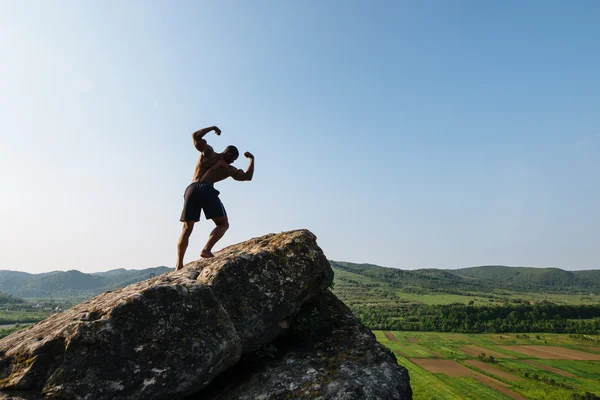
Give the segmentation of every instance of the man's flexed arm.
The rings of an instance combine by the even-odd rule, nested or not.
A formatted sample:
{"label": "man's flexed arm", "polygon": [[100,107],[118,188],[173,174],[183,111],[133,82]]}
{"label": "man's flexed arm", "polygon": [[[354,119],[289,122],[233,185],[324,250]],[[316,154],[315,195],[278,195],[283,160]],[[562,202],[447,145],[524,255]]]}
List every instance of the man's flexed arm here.
{"label": "man's flexed arm", "polygon": [[217,126],[213,126],[201,129],[193,133],[193,139],[194,145],[200,152],[204,151],[207,144],[206,140],[202,138],[211,131],[215,131],[215,135],[220,135],[221,131]]}
{"label": "man's flexed arm", "polygon": [[243,155],[250,159],[249,166],[245,172],[232,166],[231,169],[231,176],[234,180],[241,181],[249,181],[252,179],[254,170],[254,157],[251,153],[247,152]]}

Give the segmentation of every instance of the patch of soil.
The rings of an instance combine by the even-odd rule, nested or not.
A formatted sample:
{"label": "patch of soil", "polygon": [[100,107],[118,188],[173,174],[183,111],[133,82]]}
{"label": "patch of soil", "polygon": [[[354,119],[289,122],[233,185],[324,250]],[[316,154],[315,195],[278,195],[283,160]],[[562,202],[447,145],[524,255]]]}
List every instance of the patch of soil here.
{"label": "patch of soil", "polygon": [[554,346],[499,346],[502,348],[537,358],[544,359],[571,360],[600,360],[600,354],[594,354],[560,347]]}
{"label": "patch of soil", "polygon": [[600,347],[582,347],[582,350],[584,351],[599,352],[600,354]]}
{"label": "patch of soil", "polygon": [[487,386],[513,399],[518,400],[526,400],[528,399],[510,390],[506,387],[497,383],[498,381],[494,380],[494,379],[480,373],[479,376],[474,376],[474,379]]}
{"label": "patch of soil", "polygon": [[523,362],[537,367],[545,370],[551,372],[567,377],[576,377],[576,375],[561,370],[556,368],[541,364],[528,360],[523,360]]}
{"label": "patch of soil", "polygon": [[[470,355],[476,357],[480,354],[484,353],[488,356],[492,356],[495,358],[514,359],[514,357],[504,354],[488,349],[473,345],[469,345],[459,350],[465,353]],[[499,346],[505,348],[512,347],[510,346]]]}
{"label": "patch of soil", "polygon": [[395,343],[399,343],[399,340],[389,331],[385,331],[384,333],[387,339]]}
{"label": "patch of soil", "polygon": [[506,372],[494,367],[489,364],[476,360],[466,360],[465,363],[488,373],[497,377],[511,381],[522,380],[523,378]]}

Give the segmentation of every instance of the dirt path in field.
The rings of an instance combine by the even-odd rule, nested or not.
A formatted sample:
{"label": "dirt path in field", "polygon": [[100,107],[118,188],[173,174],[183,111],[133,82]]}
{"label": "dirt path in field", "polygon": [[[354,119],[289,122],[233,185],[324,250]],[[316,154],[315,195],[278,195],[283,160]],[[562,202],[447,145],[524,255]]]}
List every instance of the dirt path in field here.
{"label": "dirt path in field", "polygon": [[488,377],[480,373],[479,376],[473,376],[474,379],[496,391],[516,400],[529,400],[521,395],[510,390],[506,387],[497,383],[500,381],[493,380],[493,378]]}
{"label": "dirt path in field", "polygon": [[469,365],[477,368],[497,377],[511,381],[522,380],[523,378],[506,372],[492,366],[483,362],[476,360],[464,360]]}
{"label": "dirt path in field", "polygon": [[399,340],[389,331],[385,331],[384,333],[387,339],[395,343],[399,343]]}
{"label": "dirt path in field", "polygon": [[529,364],[548,371],[551,372],[567,377],[576,377],[576,375],[561,370],[556,368],[541,364],[528,360],[522,360],[523,363]]}
{"label": "dirt path in field", "polygon": [[573,360],[600,360],[600,354],[595,354],[554,346],[500,346],[501,348],[516,352],[537,358],[544,359]]}
{"label": "dirt path in field", "polygon": [[600,347],[581,347],[582,351],[589,351],[596,352],[600,352]]}
{"label": "dirt path in field", "polygon": [[[394,336],[392,332],[388,331],[385,331],[384,334],[388,340],[394,343],[398,346],[401,347],[401,345],[398,339]],[[393,352],[398,355],[405,358],[409,358],[411,356],[409,356],[401,351],[402,350],[393,349]]]}
{"label": "dirt path in field", "polygon": [[[473,345],[469,345],[459,350],[476,358],[479,354],[484,353],[488,356],[492,356],[496,358],[512,359],[516,358],[511,356],[501,353],[488,349]],[[502,346],[500,347],[504,348],[507,346]]]}
{"label": "dirt path in field", "polygon": [[420,341],[420,339],[408,337],[405,338],[411,343],[419,343]]}

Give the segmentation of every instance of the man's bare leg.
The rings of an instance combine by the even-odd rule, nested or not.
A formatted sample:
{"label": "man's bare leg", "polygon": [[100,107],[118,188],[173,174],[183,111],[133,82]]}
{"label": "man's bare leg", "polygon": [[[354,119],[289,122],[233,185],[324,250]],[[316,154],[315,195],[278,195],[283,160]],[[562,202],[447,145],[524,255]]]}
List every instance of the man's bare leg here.
{"label": "man's bare leg", "polygon": [[216,226],[213,231],[212,231],[206,244],[200,255],[202,258],[206,258],[215,257],[212,253],[212,249],[219,239],[221,239],[229,227],[228,219],[227,216],[213,218],[214,223],[215,221]]}
{"label": "man's bare leg", "polygon": [[183,268],[183,261],[186,250],[188,246],[189,238],[193,230],[194,225],[195,221],[187,221],[183,223],[182,232],[178,242],[177,252],[178,254],[178,258],[176,268],[177,271]]}

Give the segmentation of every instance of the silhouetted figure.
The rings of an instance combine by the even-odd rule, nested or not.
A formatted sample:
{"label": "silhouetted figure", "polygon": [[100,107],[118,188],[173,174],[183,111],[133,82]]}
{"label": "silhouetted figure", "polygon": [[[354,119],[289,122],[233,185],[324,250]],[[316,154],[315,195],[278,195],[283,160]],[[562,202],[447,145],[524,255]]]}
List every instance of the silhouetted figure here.
{"label": "silhouetted figure", "polygon": [[248,152],[243,154],[250,159],[249,166],[245,172],[230,165],[240,156],[236,146],[228,145],[222,153],[215,153],[212,147],[203,138],[209,131],[214,131],[216,135],[220,135],[221,131],[218,127],[212,126],[196,131],[193,136],[194,147],[201,152],[194,173],[193,181],[186,189],[184,196],[184,205],[180,220],[184,224],[178,244],[178,258],[176,266],[176,270],[183,268],[183,260],[194,225],[200,218],[201,210],[204,210],[204,214],[207,220],[212,219],[216,225],[200,255],[204,258],[215,257],[212,253],[212,248],[228,229],[229,225],[226,211],[219,197],[219,192],[214,187],[214,183],[218,182],[230,177],[238,181],[249,181],[253,178],[254,166],[254,156]]}

